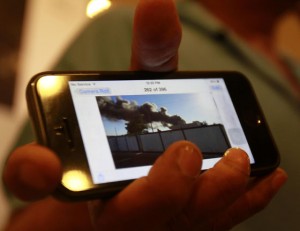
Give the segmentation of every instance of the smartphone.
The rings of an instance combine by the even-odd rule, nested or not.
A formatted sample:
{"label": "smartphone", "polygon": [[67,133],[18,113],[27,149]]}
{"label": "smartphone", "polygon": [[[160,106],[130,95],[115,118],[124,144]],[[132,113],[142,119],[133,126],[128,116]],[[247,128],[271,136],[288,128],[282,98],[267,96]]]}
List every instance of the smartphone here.
{"label": "smartphone", "polygon": [[180,140],[187,140],[192,142],[200,148],[204,157],[202,171],[207,170],[220,160],[227,149],[231,147],[239,147],[246,151],[249,156],[251,164],[251,176],[257,176],[267,174],[278,166],[280,161],[279,154],[273,140],[262,112],[247,78],[238,72],[178,72],[160,73],[138,72],[49,72],[38,74],[32,78],[27,87],[27,100],[29,112],[37,138],[39,143],[47,146],[56,152],[63,164],[63,174],[61,182],[55,194],[62,199],[69,199],[108,198],[121,190],[133,180],[146,175],[157,158],[173,143]]}

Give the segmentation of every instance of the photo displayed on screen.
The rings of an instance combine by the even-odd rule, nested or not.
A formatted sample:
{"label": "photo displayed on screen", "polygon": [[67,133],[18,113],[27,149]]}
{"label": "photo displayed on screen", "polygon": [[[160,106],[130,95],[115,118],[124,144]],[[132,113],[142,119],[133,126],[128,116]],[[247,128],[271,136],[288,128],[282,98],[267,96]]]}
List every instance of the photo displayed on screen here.
{"label": "photo displayed on screen", "polygon": [[163,95],[150,95],[112,96],[108,97],[102,96],[97,96],[96,98],[114,162],[116,168],[124,168],[148,165],[152,165],[159,156],[173,143],[180,140],[187,140],[192,142],[198,146],[201,150],[205,159],[221,157],[230,146],[225,130],[214,103],[207,99],[203,100],[200,99],[201,95],[195,94],[165,94]]}
{"label": "photo displayed on screen", "polygon": [[187,79],[147,80],[89,81],[70,81],[69,84],[86,156],[92,177],[95,184],[134,179],[147,175],[154,162],[171,144],[179,140],[187,140],[192,142],[200,148],[204,157],[202,166],[203,170],[211,168],[218,162],[229,147],[240,147],[248,153],[251,163],[255,163],[245,135],[224,81],[221,77],[211,79]]}

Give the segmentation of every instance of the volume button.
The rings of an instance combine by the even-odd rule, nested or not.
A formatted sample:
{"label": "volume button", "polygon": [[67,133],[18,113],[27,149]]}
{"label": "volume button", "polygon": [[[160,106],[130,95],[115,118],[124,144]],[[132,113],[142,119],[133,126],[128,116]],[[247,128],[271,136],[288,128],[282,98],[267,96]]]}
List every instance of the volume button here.
{"label": "volume button", "polygon": [[65,136],[70,149],[73,149],[74,147],[73,137],[71,132],[68,120],[66,117],[63,117],[62,122],[63,120],[63,124]]}

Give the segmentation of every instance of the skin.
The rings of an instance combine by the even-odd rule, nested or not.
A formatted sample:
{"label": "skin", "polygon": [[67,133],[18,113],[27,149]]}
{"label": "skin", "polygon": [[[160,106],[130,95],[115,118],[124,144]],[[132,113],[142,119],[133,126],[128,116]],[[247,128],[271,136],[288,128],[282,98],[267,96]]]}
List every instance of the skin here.
{"label": "skin", "polygon": [[[265,208],[286,181],[287,177],[285,171],[279,168],[265,177],[250,180],[249,173],[250,166],[248,156],[240,149],[230,149],[214,167],[204,173],[199,174],[202,162],[201,151],[193,144],[185,141],[181,141],[174,144],[157,160],[147,176],[136,180],[117,195],[111,199],[106,201],[97,200],[88,202],[70,203],[57,201],[50,196],[56,186],[60,180],[62,172],[60,162],[52,151],[36,144],[30,144],[19,148],[12,153],[7,162],[3,175],[3,180],[9,189],[21,199],[33,202],[25,208],[12,216],[6,230],[54,230],[58,231],[73,230],[166,230],[227,230]],[[178,55],[178,48],[181,37],[181,29],[173,1],[169,0],[144,0],[139,2],[136,13],[133,35],[131,70],[169,71],[177,69]]]}

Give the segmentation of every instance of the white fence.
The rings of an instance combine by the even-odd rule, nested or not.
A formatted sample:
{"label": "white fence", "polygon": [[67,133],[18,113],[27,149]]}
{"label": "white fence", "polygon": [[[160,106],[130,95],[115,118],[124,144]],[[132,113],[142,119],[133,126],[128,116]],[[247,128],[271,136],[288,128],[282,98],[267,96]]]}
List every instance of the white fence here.
{"label": "white fence", "polygon": [[144,134],[134,135],[112,136],[108,136],[108,141],[112,152],[162,152],[166,150],[168,146],[177,141],[182,140],[187,140],[192,142],[198,146],[204,154],[213,154],[224,153],[230,146],[224,127],[220,123],[215,125],[201,126],[189,128],[185,128],[173,130]]}

